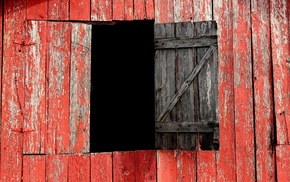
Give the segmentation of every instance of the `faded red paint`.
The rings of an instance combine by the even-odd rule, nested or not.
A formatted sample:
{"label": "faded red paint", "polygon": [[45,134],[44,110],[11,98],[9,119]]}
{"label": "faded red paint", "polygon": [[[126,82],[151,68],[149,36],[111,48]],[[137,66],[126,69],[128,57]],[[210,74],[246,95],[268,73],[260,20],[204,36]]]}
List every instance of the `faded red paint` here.
{"label": "faded red paint", "polygon": [[53,20],[69,20],[69,6],[70,0],[60,0],[62,1],[56,0],[49,0],[48,3],[48,19]]}
{"label": "faded red paint", "polygon": [[69,19],[72,20],[81,20],[90,21],[90,6],[91,0],[70,0],[69,3],[69,15],[70,13]]}
{"label": "faded red paint", "polygon": [[133,151],[128,151],[124,152],[113,152],[113,181],[116,182],[122,182],[126,181],[131,182],[135,181],[135,152]]}
{"label": "faded red paint", "polygon": [[91,20],[94,21],[111,21],[113,18],[112,11],[113,7],[112,2],[111,0],[91,0]]}
{"label": "faded red paint", "polygon": [[40,0],[27,0],[27,19],[36,20],[46,20],[47,18],[48,1]]}
{"label": "faded red paint", "polygon": [[136,177],[135,181],[139,181],[154,182],[156,181],[156,151],[152,150],[149,150],[145,151],[135,151],[135,175]]}
{"label": "faded red paint", "polygon": [[270,3],[262,0],[251,1],[252,40],[253,60],[254,91],[255,117],[255,124],[256,146],[256,171],[257,181],[275,181],[275,161],[273,141],[274,136],[274,132],[273,91],[271,84],[273,81],[272,77],[271,60],[271,56],[270,23]]}
{"label": "faded red paint", "polygon": [[90,155],[88,154],[70,154],[68,160],[68,178],[70,182],[73,182],[90,181]]}
{"label": "faded red paint", "polygon": [[24,155],[23,158],[23,181],[36,182],[45,182],[46,180],[45,170],[46,162],[46,156],[44,155]]}
{"label": "faded red paint", "polygon": [[112,176],[113,169],[112,171],[113,164],[112,155],[111,151],[106,153],[95,153],[91,154],[91,181],[93,182],[97,182],[102,181],[111,182],[113,181]]}
{"label": "faded red paint", "polygon": [[47,182],[64,181],[68,181],[68,160],[69,156],[67,155],[48,155],[46,158],[46,172]]}
{"label": "faded red paint", "polygon": [[198,181],[217,181],[216,166],[216,152],[212,151],[198,151],[197,154],[197,177]]}

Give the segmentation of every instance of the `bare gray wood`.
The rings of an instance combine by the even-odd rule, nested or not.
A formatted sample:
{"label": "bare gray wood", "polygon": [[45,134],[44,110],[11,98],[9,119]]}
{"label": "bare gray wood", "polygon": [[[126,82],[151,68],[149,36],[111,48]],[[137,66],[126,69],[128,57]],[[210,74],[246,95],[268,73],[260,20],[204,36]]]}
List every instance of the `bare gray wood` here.
{"label": "bare gray wood", "polygon": [[[156,107],[155,106],[156,113],[156,117],[161,113],[164,108],[164,106],[168,104],[175,93],[175,50],[155,50],[155,89],[156,95],[155,93]],[[156,140],[155,144],[157,149],[176,149],[176,143],[177,133],[156,133]],[[174,37],[175,33],[175,28],[173,22],[168,24],[159,24],[155,25],[155,38],[167,38]],[[176,119],[176,114],[174,110],[172,111],[168,117],[164,122],[169,122]]]}
{"label": "bare gray wood", "polygon": [[[218,127],[218,121],[211,121],[187,122],[183,122],[171,121],[173,122],[169,122],[163,123],[165,122],[160,122],[156,123],[156,132],[169,132],[188,133],[212,133],[215,131],[215,127]],[[189,136],[191,135],[189,134],[188,134]]]}
{"label": "bare gray wood", "polygon": [[[157,39],[155,42],[155,49],[164,49],[177,48],[181,48],[204,47],[208,47],[213,45],[217,45],[217,36],[215,35],[211,36],[198,36],[191,38],[173,38],[161,39]],[[189,24],[191,23],[186,23]]]}
{"label": "bare gray wood", "polygon": [[188,88],[203,66],[209,59],[212,54],[214,50],[214,48],[212,45],[204,55],[203,57],[198,63],[189,76],[184,82],[178,91],[173,97],[165,108],[161,113],[157,119],[157,121],[164,121],[168,114],[173,108],[180,99],[181,97]]}

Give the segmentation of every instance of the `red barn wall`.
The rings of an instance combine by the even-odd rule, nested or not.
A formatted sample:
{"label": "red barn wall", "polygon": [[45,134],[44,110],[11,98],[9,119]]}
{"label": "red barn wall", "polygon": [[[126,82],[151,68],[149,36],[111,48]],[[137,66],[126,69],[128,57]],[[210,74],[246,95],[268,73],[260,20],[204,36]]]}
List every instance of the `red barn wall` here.
{"label": "red barn wall", "polygon": [[[1,56],[1,103],[1,181],[78,181],[209,181],[290,181],[289,165],[290,153],[290,134],[289,105],[290,101],[289,86],[290,71],[289,38],[289,16],[290,2],[286,0],[216,0],[193,1],[183,0],[113,0],[62,0],[3,0],[0,9],[2,15],[1,24]],[[220,151],[180,151],[162,150],[101,153],[90,154],[77,146],[70,146],[68,136],[64,133],[65,142],[58,144],[64,147],[63,151],[50,148],[51,136],[45,122],[47,118],[45,114],[47,98],[40,95],[36,98],[38,105],[37,119],[30,119],[35,115],[34,110],[29,107],[33,91],[36,87],[29,80],[38,78],[37,83],[45,86],[48,73],[44,71],[46,63],[41,66],[31,66],[29,60],[32,59],[28,53],[34,43],[30,39],[25,32],[29,29],[29,20],[41,20],[39,26],[43,26],[40,33],[46,34],[45,24],[49,22],[60,22],[55,24],[55,31],[65,31],[66,24],[61,22],[75,21],[86,22],[95,21],[138,20],[154,19],[156,23],[191,21],[216,20],[218,24],[219,74],[219,99]],[[42,143],[38,146],[28,145],[31,140],[48,141]],[[36,125],[42,131],[37,133],[28,125]],[[41,41],[47,41],[47,46],[53,43],[54,36]],[[86,141],[88,135],[84,134],[78,144]],[[41,56],[46,56],[45,51],[40,51]],[[69,41],[68,37],[63,37],[62,41]],[[42,87],[36,92],[41,93]],[[63,108],[69,107],[68,102]],[[40,49],[46,50],[44,46]]]}

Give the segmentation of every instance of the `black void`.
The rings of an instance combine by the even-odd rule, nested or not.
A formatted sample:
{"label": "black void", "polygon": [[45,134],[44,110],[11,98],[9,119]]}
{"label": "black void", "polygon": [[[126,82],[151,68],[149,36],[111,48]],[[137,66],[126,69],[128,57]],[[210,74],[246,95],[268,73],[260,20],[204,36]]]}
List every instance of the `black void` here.
{"label": "black void", "polygon": [[113,25],[93,25],[92,32],[91,88],[90,129],[90,152],[128,151],[135,150],[145,150],[154,149],[155,145],[155,134],[154,117],[155,119],[154,102],[154,21],[149,20],[143,21],[126,21],[118,22]]}

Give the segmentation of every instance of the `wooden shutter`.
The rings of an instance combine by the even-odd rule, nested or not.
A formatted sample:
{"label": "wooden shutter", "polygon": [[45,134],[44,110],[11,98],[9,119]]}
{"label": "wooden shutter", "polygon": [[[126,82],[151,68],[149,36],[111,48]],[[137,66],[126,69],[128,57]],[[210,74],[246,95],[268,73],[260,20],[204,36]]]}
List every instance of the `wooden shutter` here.
{"label": "wooden shutter", "polygon": [[155,24],[155,86],[156,118],[156,149],[196,149],[198,145],[203,149],[218,149],[218,109],[218,77],[217,54],[217,25],[215,21],[207,21],[203,22],[187,22],[159,24]]}
{"label": "wooden shutter", "polygon": [[24,133],[23,150],[23,154],[44,154],[67,153],[85,153],[89,152],[89,132],[90,126],[89,122],[90,114],[90,82],[91,38],[91,25],[79,23],[59,22],[33,21],[28,21],[26,29],[26,39],[24,43],[27,48],[27,56],[25,64],[25,90],[24,119],[23,128],[18,129]]}

